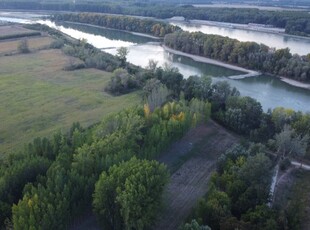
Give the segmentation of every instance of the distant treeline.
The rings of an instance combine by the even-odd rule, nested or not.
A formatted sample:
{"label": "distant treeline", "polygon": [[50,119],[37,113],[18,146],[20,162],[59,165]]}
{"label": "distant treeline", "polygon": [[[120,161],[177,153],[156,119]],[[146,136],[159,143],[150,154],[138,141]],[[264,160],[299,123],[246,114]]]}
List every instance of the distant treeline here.
{"label": "distant treeline", "polygon": [[166,34],[174,32],[179,29],[177,26],[170,25],[170,24],[153,20],[136,18],[132,17],[112,15],[106,15],[90,13],[82,13],[78,14],[60,14],[53,17],[54,20],[69,21],[84,23],[89,23],[89,24],[101,26],[110,28],[130,31],[149,34],[160,37],[164,37]]}
{"label": "distant treeline", "polygon": [[26,33],[12,34],[4,35],[0,35],[0,40],[10,39],[19,38],[26,37],[35,36],[39,36],[42,34],[39,32],[24,32]]}
{"label": "distant treeline", "polygon": [[217,35],[209,35],[198,32],[193,33],[181,31],[176,32],[165,36],[164,44],[173,49],[192,54],[206,57],[237,65],[251,69],[258,70],[263,72],[286,77],[305,82],[310,82],[310,56],[301,56],[296,54],[292,55],[288,48],[275,50],[265,45],[252,42],[241,42],[237,40]]}
{"label": "distant treeline", "polygon": [[170,18],[176,16],[182,16],[187,20],[191,19],[208,20],[235,23],[240,23],[245,24],[250,23],[269,24],[276,27],[285,28],[286,33],[304,36],[310,36],[310,15],[308,12],[294,11],[270,11],[255,9],[216,8],[206,8],[194,7],[191,5],[186,5],[178,6],[171,4],[158,3],[138,2],[117,2],[119,3],[111,2],[100,3],[98,2],[76,2],[75,4],[66,2],[49,2],[27,1],[0,1],[0,8],[7,9],[47,10],[65,11],[94,12],[131,15],[154,17],[163,19],[164,18]]}

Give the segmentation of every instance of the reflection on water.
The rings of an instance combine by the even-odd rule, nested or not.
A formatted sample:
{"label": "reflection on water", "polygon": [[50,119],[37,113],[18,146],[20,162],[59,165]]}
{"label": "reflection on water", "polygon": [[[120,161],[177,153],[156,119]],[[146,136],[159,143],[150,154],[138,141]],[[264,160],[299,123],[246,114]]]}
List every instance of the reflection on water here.
{"label": "reflection on water", "polygon": [[198,25],[193,23],[177,22],[171,23],[180,27],[185,31],[194,32],[199,31],[208,34],[213,34],[230,37],[242,41],[253,41],[258,43],[262,43],[268,46],[278,48],[276,49],[283,48],[289,48],[292,53],[296,53],[301,55],[305,55],[310,53],[310,39],[293,37],[280,34],[274,34],[263,32],[253,31],[223,27],[212,26],[206,25]]}

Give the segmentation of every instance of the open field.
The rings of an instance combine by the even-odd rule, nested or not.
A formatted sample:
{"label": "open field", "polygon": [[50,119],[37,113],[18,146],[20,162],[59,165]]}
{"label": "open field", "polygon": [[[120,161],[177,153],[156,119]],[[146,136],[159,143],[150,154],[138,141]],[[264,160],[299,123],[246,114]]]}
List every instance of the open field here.
{"label": "open field", "polygon": [[[36,50],[39,49],[48,48],[54,39],[50,37],[45,36],[42,36],[38,37],[33,37],[25,39],[27,40],[30,51]],[[18,46],[21,40],[25,38],[18,38],[20,39],[12,40],[0,41],[0,53],[1,57],[3,55],[10,54],[18,52]]]}
{"label": "open field", "polygon": [[66,56],[59,50],[44,50],[39,52],[22,55],[18,55],[3,57],[0,58],[0,103],[1,107],[0,112],[1,121],[0,126],[0,153],[8,153],[14,151],[38,136],[48,136],[59,130],[67,130],[73,122],[78,121],[85,126],[90,125],[101,120],[105,116],[109,114],[138,103],[140,99],[137,93],[116,97],[106,94],[103,90],[105,86],[110,78],[110,73],[93,69],[86,69],[75,71],[64,71],[63,69],[73,58]]}
{"label": "open field", "polygon": [[206,125],[202,125],[192,130],[170,148],[167,152],[163,154],[159,161],[167,164],[169,169],[174,172],[171,177],[169,182],[165,190],[164,201],[165,208],[164,208],[159,217],[154,229],[162,230],[163,229],[177,229],[188,216],[199,199],[205,195],[208,189],[208,182],[212,172],[215,168],[216,161],[218,157],[234,144],[239,142],[239,138],[231,134],[222,127],[211,120]]}
{"label": "open field", "polygon": [[21,26],[17,25],[3,25],[5,26],[0,26],[0,34],[1,38],[3,36],[8,36],[20,34],[26,34],[30,33],[35,32],[35,31],[27,29]]}

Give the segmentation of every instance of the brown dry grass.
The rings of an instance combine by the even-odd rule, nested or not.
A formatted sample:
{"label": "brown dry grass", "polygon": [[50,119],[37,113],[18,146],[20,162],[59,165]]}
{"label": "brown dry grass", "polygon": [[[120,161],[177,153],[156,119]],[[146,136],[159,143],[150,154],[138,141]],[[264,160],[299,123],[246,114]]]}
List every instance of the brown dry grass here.
{"label": "brown dry grass", "polygon": [[[42,37],[35,37],[27,38],[28,44],[30,51],[41,49],[49,47],[52,42],[54,39],[50,37],[40,36]],[[18,50],[18,46],[21,40],[26,38],[19,38],[19,39],[7,41],[0,41],[0,55],[12,54],[17,52]]]}
{"label": "brown dry grass", "polygon": [[173,145],[169,151],[163,155],[159,161],[168,164],[169,169],[174,169],[174,166],[172,162],[177,163],[177,157],[187,158],[179,168],[173,174],[168,185],[165,190],[164,201],[165,208],[161,213],[159,220],[154,229],[177,229],[188,216],[199,199],[205,195],[208,189],[208,183],[211,174],[215,167],[217,158],[235,143],[239,142],[239,138],[231,134],[222,127],[211,120],[205,125],[200,126],[192,130],[180,141]]}

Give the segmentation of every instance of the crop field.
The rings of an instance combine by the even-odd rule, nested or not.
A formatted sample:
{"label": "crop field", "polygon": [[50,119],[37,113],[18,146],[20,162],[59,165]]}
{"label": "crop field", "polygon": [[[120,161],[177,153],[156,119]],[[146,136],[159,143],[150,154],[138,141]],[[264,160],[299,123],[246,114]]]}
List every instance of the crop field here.
{"label": "crop field", "polygon": [[8,153],[16,151],[34,138],[48,136],[59,130],[66,131],[70,127],[73,122],[79,121],[82,125],[87,126],[99,121],[105,116],[136,104],[140,101],[138,93],[132,93],[127,95],[116,97],[110,95],[104,92],[105,86],[110,78],[110,73],[93,69],[85,69],[73,71],[64,71],[63,68],[74,60],[70,57],[64,55],[61,50],[42,50],[37,52],[28,54],[8,56],[0,58],[0,115],[1,119],[0,126],[0,153]]}
{"label": "crop field", "polygon": [[[30,50],[31,51],[39,49],[48,48],[54,39],[50,37],[45,36],[41,36],[39,37],[35,37],[27,38],[26,39],[28,43],[28,46]],[[12,40],[6,41],[8,40],[0,41],[0,54],[1,56],[18,52],[18,47],[20,43],[21,40],[26,38],[21,38],[20,38],[16,40]]]}

